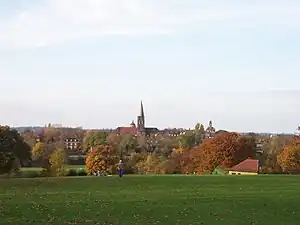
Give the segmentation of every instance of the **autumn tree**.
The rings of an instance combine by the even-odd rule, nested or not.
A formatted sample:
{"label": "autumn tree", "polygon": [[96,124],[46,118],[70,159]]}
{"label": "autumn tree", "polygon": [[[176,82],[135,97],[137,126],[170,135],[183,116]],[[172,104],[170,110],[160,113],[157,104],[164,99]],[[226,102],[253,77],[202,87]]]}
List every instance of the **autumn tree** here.
{"label": "autumn tree", "polygon": [[241,136],[236,133],[231,133],[221,133],[210,139],[206,139],[201,145],[192,149],[190,157],[191,159],[191,165],[195,166],[195,172],[200,173],[207,172],[211,172],[218,166],[228,168],[233,166],[240,162],[248,157],[255,156],[256,148],[256,142],[252,138]]}
{"label": "autumn tree", "polygon": [[171,171],[171,173],[179,173],[184,174],[193,173],[195,169],[195,166],[192,164],[193,162],[190,156],[191,149],[187,149],[177,148],[179,149],[174,149],[168,159],[168,163],[167,166],[169,171]]}
{"label": "autumn tree", "polygon": [[28,129],[25,130],[25,131],[21,133],[21,135],[24,140],[31,148],[35,145],[36,141],[36,138],[37,134],[35,132]]}
{"label": "autumn tree", "polygon": [[169,157],[173,150],[174,149],[178,148],[178,142],[175,137],[170,136],[167,134],[160,134],[162,135],[158,135],[154,138],[157,140],[156,143],[155,153],[160,156],[165,157]]}
{"label": "autumn tree", "polygon": [[195,146],[195,135],[193,131],[186,131],[186,133],[181,135],[178,137],[179,147],[184,149],[189,148],[193,148],[191,147]]}
{"label": "autumn tree", "polygon": [[194,132],[195,138],[195,145],[198,145],[202,143],[205,138],[205,129],[203,124],[197,123],[195,126]]}
{"label": "autumn tree", "polygon": [[22,164],[29,160],[31,155],[30,147],[19,134],[16,130],[9,129],[11,128],[7,126],[0,126],[0,173],[7,173],[11,171],[12,170],[16,160],[17,160]]}
{"label": "autumn tree", "polygon": [[156,156],[152,154],[148,154],[145,160],[138,162],[137,167],[139,173],[148,174],[157,174],[164,173],[163,162],[161,158]]}
{"label": "autumn tree", "polygon": [[111,146],[105,145],[101,145],[97,147],[94,147],[91,151],[87,153],[86,163],[87,169],[90,174],[99,172],[103,174],[112,174],[116,172],[116,169],[119,157],[118,158],[116,150]]}
{"label": "autumn tree", "polygon": [[300,148],[298,148],[295,146],[286,146],[283,150],[278,156],[278,162],[284,172],[295,173],[296,171],[296,173],[300,172]]}
{"label": "autumn tree", "polygon": [[63,176],[65,173],[65,166],[67,162],[67,155],[65,150],[61,148],[57,148],[50,156],[49,162],[50,164],[50,171],[51,171],[53,175],[58,176]]}
{"label": "autumn tree", "polygon": [[49,168],[50,165],[49,160],[50,155],[55,151],[55,149],[54,145],[50,143],[48,144],[47,144],[43,142],[37,142],[32,149],[32,158],[35,163],[40,164],[38,165],[44,168]]}
{"label": "autumn tree", "polygon": [[262,167],[262,171],[265,173],[278,173],[282,171],[282,169],[278,162],[278,158],[277,157],[280,153],[285,147],[290,145],[293,144],[293,138],[279,135],[280,136],[269,137],[262,139],[262,148],[261,146],[262,153],[262,157],[261,161]]}
{"label": "autumn tree", "polygon": [[146,153],[153,153],[157,151],[158,145],[157,146],[158,141],[154,134],[145,136],[144,135],[140,136],[137,137],[137,152]]}
{"label": "autumn tree", "polygon": [[99,131],[89,131],[85,136],[83,140],[83,148],[85,152],[90,151],[90,149],[101,145],[106,145],[107,143],[107,133],[106,133]]}
{"label": "autumn tree", "polygon": [[133,135],[128,134],[124,134],[119,136],[119,142],[117,146],[116,146],[118,154],[119,154],[120,158],[124,160],[125,159],[132,153],[137,151],[137,138]]}
{"label": "autumn tree", "polygon": [[139,172],[139,168],[137,167],[141,164],[139,163],[142,162],[146,160],[147,156],[147,154],[143,153],[132,152],[128,157],[125,162],[125,169],[126,173],[137,173]]}
{"label": "autumn tree", "polygon": [[43,142],[39,142],[35,144],[32,149],[32,156],[34,159],[38,159],[44,156],[45,155],[47,150],[46,151],[46,147],[44,143]]}

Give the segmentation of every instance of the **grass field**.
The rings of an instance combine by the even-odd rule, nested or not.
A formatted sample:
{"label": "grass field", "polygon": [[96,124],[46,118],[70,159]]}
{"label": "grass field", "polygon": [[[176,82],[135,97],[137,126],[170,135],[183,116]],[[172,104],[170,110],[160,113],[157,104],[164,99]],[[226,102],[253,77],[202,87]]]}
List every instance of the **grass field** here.
{"label": "grass field", "polygon": [[259,224],[266,225],[296,225],[300,223],[300,176],[259,176],[255,177],[231,176],[131,176],[126,176],[121,179],[115,176],[109,177],[86,177],[15,179],[0,179],[0,224],[26,225],[31,224],[134,224],[140,225],[155,224],[164,224],[169,225],[186,224],[255,225]]}

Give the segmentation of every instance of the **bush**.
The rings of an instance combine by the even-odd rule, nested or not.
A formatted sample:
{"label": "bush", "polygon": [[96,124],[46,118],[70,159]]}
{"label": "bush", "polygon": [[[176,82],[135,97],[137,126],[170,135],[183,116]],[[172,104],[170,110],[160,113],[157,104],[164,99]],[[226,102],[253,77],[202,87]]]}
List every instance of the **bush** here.
{"label": "bush", "polygon": [[51,177],[53,175],[49,169],[44,169],[39,173],[40,175],[40,177]]}
{"label": "bush", "polygon": [[66,175],[67,176],[77,176],[78,175],[76,170],[74,169],[70,169]]}
{"label": "bush", "polygon": [[79,173],[76,175],[81,176],[87,176],[87,172],[85,170],[81,170],[77,172]]}
{"label": "bush", "polygon": [[31,178],[42,177],[42,176],[41,172],[35,171],[23,171],[25,172],[21,172],[19,176],[23,178]]}

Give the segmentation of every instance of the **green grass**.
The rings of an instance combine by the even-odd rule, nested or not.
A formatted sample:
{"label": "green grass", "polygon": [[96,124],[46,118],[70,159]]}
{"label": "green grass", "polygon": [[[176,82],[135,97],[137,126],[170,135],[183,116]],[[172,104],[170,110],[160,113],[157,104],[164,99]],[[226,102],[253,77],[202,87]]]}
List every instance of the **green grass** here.
{"label": "green grass", "polygon": [[118,224],[126,225],[131,224],[145,225],[150,224],[159,224],[174,225],[178,224],[239,225],[260,225],[295,225],[300,223],[300,176],[258,176],[254,177],[238,176],[131,176],[126,176],[121,179],[115,176],[109,177],[76,177],[62,178],[4,179],[0,180],[0,224],[12,224],[16,225],[39,224]]}

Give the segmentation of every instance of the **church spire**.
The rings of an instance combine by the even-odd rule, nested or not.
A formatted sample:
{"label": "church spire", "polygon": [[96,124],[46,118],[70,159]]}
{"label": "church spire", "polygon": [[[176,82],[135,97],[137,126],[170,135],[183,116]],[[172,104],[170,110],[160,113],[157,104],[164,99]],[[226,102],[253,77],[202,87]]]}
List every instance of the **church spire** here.
{"label": "church spire", "polygon": [[141,100],[141,110],[140,108],[141,112],[140,110],[140,115],[143,120],[145,119],[143,106],[143,102]]}
{"label": "church spire", "polygon": [[140,115],[138,117],[138,128],[137,126],[139,133],[144,133],[145,131],[145,118],[143,106],[142,100],[141,102]]}

